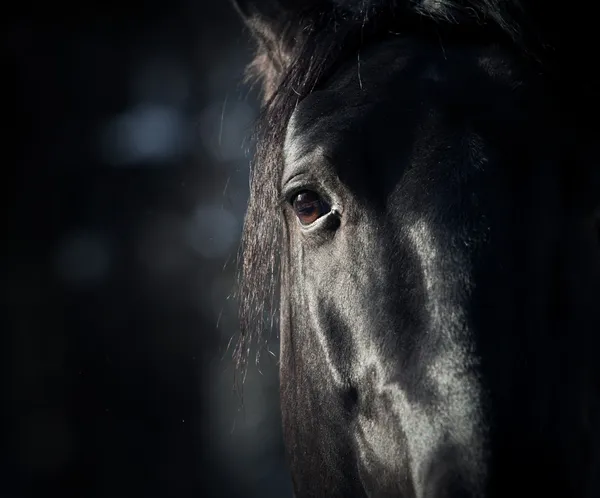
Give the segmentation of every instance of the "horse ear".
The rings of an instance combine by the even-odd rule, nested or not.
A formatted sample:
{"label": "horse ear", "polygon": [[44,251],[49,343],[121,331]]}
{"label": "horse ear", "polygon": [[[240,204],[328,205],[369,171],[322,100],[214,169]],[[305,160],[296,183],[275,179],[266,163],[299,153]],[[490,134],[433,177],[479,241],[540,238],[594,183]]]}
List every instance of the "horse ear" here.
{"label": "horse ear", "polygon": [[303,14],[319,2],[315,0],[233,0],[236,8],[257,44],[257,51],[254,59],[247,69],[247,77],[252,80],[259,80],[262,84],[264,99],[268,100],[277,87],[283,74],[292,61],[294,50],[300,40],[303,26]]}

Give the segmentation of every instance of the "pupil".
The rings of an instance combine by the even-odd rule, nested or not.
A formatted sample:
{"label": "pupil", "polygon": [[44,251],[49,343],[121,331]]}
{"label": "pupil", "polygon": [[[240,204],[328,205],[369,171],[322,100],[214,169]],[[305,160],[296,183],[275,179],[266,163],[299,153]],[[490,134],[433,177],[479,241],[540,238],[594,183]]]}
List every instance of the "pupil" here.
{"label": "pupil", "polygon": [[313,202],[302,204],[301,203],[298,209],[298,210],[303,213],[307,214],[312,212],[316,210],[318,203],[317,201],[313,201]]}
{"label": "pupil", "polygon": [[298,194],[293,203],[294,210],[303,223],[310,223],[316,220],[321,215],[322,207],[322,203],[319,196],[315,193],[310,191],[306,191]]}

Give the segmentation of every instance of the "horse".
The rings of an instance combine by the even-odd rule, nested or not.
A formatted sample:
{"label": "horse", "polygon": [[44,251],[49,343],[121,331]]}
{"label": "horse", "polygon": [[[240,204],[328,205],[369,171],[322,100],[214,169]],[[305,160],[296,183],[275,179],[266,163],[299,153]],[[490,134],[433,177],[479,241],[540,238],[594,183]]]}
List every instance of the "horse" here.
{"label": "horse", "polygon": [[236,0],[234,4],[257,48],[246,75],[262,92],[262,109],[256,130],[256,153],[251,165],[250,196],[241,243],[240,286],[241,333],[234,359],[245,369],[252,344],[261,344],[269,319],[279,314],[280,403],[284,441],[295,497],[483,498],[548,496],[600,498],[600,177],[597,157],[598,78],[586,71],[594,57],[594,15],[587,4],[506,0]]}

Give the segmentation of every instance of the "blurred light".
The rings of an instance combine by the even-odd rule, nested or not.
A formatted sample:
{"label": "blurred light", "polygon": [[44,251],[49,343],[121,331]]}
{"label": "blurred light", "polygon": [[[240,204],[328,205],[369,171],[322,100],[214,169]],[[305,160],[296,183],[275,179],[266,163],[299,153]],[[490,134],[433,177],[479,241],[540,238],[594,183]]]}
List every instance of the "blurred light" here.
{"label": "blurred light", "polygon": [[69,235],[63,239],[55,255],[55,269],[59,276],[64,282],[74,286],[87,285],[99,283],[107,276],[110,265],[110,258],[108,242],[104,237],[97,233],[91,232],[78,232]]}
{"label": "blurred light", "polygon": [[248,368],[243,390],[243,406],[240,399],[232,392],[232,377],[230,369],[224,369],[224,363],[214,362],[210,378],[214,380],[210,388],[211,402],[211,425],[216,428],[215,436],[229,433],[232,437],[218,437],[215,443],[224,460],[239,465],[244,471],[249,466],[259,466],[261,462],[252,462],[258,454],[266,450],[271,442],[258,430],[264,422],[268,420],[270,414],[267,408],[268,402],[267,396],[272,393],[266,384],[268,380],[261,376],[256,368],[252,366]]}
{"label": "blurred light", "polygon": [[218,161],[228,161],[245,158],[244,143],[249,137],[256,114],[255,110],[245,102],[225,100],[216,102],[203,111],[200,118],[200,134],[202,143],[208,152]]}
{"label": "blurred light", "polygon": [[[279,413],[276,408],[278,399],[278,388],[277,365],[275,361],[265,362],[262,375],[254,365],[249,366],[243,390],[243,401],[232,393],[232,373],[230,369],[226,369],[223,362],[212,362],[211,382],[209,391],[210,397],[210,427],[215,428],[211,433],[211,445],[215,450],[216,456],[237,478],[246,488],[261,491],[256,494],[265,497],[290,496],[289,481],[287,470],[277,451],[281,435],[279,423]],[[282,489],[288,492],[282,494]]]}
{"label": "blurred light", "polygon": [[186,229],[187,240],[190,246],[203,257],[208,258],[220,258],[228,255],[228,252],[238,240],[240,227],[237,218],[229,211],[219,206],[211,205],[199,207],[195,212]]}
{"label": "blurred light", "polygon": [[188,142],[188,135],[183,117],[179,111],[173,107],[145,104],[115,118],[102,133],[101,138],[102,153],[109,163],[118,166],[126,166],[135,165],[140,163],[159,164],[175,159],[185,152]]}

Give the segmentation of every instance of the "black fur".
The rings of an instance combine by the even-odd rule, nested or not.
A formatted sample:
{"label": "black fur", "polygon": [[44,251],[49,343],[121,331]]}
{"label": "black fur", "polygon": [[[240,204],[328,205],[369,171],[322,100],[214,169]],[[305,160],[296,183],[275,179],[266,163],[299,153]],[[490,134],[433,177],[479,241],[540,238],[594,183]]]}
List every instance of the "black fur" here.
{"label": "black fur", "polygon": [[[249,69],[249,78],[259,81],[264,92],[264,110],[257,130],[258,148],[252,169],[251,194],[242,243],[241,305],[242,333],[235,355],[243,370],[253,338],[260,340],[264,319],[274,315],[281,287],[282,403],[286,442],[297,496],[560,496],[590,498],[599,496],[599,369],[595,356],[599,346],[600,252],[598,213],[600,189],[596,152],[597,78],[585,71],[594,53],[593,16],[559,3],[524,1],[257,1],[236,3],[258,45],[257,57]],[[341,210],[310,232],[299,227],[289,206],[290,175],[294,173]]]}

